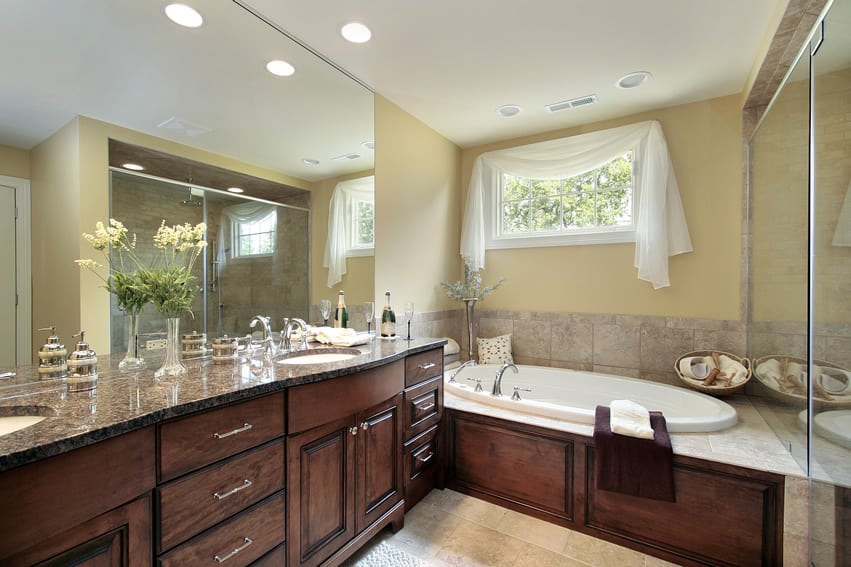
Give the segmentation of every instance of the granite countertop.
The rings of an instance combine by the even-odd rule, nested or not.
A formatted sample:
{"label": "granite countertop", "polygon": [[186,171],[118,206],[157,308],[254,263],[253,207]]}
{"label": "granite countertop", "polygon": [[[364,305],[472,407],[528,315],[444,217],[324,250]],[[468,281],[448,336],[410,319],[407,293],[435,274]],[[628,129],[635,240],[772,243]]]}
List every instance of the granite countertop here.
{"label": "granite countertop", "polygon": [[82,447],[172,418],[259,395],[283,390],[289,387],[336,378],[377,367],[403,358],[408,355],[438,347],[446,343],[445,339],[426,338],[388,341],[376,338],[368,344],[356,347],[362,354],[346,361],[303,365],[285,365],[258,358],[239,364],[214,364],[210,357],[183,361],[189,372],[178,378],[155,379],[154,374],[163,357],[146,354],[147,369],[133,372],[118,371],[118,365],[124,354],[98,358],[98,388],[87,392],[69,392],[63,380],[38,380],[36,366],[18,368],[15,380],[0,383],[0,416],[36,414],[46,416],[41,422],[0,437],[0,472]]}

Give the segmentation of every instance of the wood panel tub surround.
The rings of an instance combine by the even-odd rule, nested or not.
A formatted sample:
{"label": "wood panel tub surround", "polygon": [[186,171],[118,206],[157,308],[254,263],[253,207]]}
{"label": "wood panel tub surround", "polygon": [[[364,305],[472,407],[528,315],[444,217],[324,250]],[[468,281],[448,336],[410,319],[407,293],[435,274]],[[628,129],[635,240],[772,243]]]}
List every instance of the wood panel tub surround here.
{"label": "wood panel tub surround", "polygon": [[592,438],[454,410],[447,410],[447,484],[451,488],[572,529],[684,565],[773,566],[782,564],[782,541],[784,476],[675,454],[674,471],[677,494],[677,503],[657,501],[597,490],[594,484],[594,447]]}

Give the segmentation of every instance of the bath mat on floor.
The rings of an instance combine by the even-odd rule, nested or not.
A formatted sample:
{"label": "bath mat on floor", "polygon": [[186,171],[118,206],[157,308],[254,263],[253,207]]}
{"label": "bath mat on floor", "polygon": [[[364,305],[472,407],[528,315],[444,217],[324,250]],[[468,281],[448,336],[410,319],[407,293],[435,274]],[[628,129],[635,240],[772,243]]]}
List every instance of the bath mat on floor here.
{"label": "bath mat on floor", "polygon": [[382,542],[374,548],[363,557],[353,563],[351,567],[429,567],[428,563],[404,551],[386,543]]}

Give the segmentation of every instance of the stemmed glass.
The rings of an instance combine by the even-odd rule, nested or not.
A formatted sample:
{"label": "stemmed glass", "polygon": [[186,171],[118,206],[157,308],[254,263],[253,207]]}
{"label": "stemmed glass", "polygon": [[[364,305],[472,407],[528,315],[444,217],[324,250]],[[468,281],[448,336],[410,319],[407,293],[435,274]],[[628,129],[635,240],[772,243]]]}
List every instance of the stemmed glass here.
{"label": "stemmed glass", "polygon": [[413,302],[406,302],[404,305],[405,316],[407,320],[407,338],[404,340],[410,341],[412,339],[410,331],[411,327],[411,320],[413,316],[414,312],[414,306]]}
{"label": "stemmed glass", "polygon": [[367,326],[367,333],[369,334],[371,331],[371,324],[374,318],[375,313],[375,309],[374,302],[365,302],[364,307],[364,315],[366,320]]}
{"label": "stemmed glass", "polygon": [[331,310],[331,301],[327,299],[322,299],[319,304],[320,313],[322,317],[324,322],[324,326],[327,327]]}

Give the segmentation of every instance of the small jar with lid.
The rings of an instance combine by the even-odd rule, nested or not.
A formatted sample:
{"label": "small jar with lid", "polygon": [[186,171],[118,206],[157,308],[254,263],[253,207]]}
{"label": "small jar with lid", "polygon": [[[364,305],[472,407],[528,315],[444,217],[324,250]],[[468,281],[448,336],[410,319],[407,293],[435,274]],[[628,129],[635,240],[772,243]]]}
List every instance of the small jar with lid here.
{"label": "small jar with lid", "polygon": [[67,364],[68,368],[67,385],[68,392],[81,392],[91,390],[97,387],[98,376],[97,371],[97,356],[95,352],[90,349],[89,345],[84,338],[84,330],[79,333],[72,336],[80,339],[76,348],[68,357]]}
{"label": "small jar with lid", "polygon": [[207,350],[205,346],[206,340],[206,334],[193,331],[191,333],[181,334],[181,354],[183,359],[197,358],[203,356]]}
{"label": "small jar with lid", "polygon": [[61,342],[59,337],[55,333],[55,325],[49,327],[39,329],[39,331],[49,331],[50,333],[45,344],[39,349],[38,354],[39,363],[38,370],[38,375],[40,380],[56,379],[65,377],[67,373],[67,349]]}
{"label": "small jar with lid", "polygon": [[214,364],[231,364],[236,363],[238,351],[238,342],[236,338],[229,337],[226,334],[219,338],[213,339],[212,344],[212,357]]}

